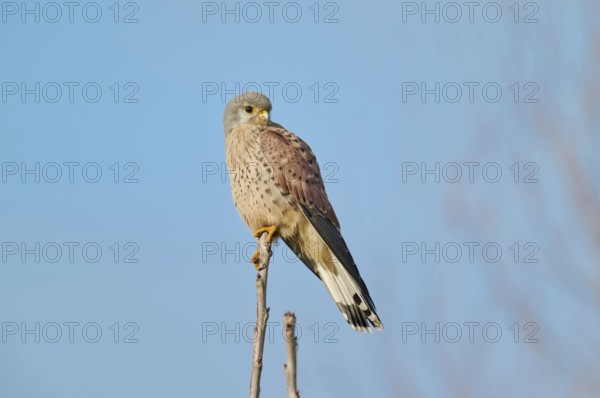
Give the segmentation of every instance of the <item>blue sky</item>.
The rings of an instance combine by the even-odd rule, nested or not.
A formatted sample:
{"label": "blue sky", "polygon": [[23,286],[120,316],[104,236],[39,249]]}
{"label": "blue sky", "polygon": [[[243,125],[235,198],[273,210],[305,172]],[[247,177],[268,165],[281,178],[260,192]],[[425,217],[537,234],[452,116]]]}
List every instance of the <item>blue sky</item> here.
{"label": "blue sky", "polygon": [[597,3],[521,2],[515,10],[512,2],[478,3],[469,21],[469,8],[441,1],[436,23],[436,2],[426,2],[428,14],[419,2],[360,2],[276,3],[271,10],[264,3],[147,1],[127,3],[77,3],[73,9],[44,2],[3,2],[0,29],[2,96],[0,100],[0,243],[0,397],[240,396],[247,393],[250,372],[252,323],[255,316],[255,271],[247,261],[254,240],[234,209],[226,170],[221,112],[234,91],[258,87],[273,98],[273,119],[307,140],[320,161],[329,197],[342,224],[342,231],[374,299],[385,328],[381,334],[361,335],[349,329],[321,283],[281,244],[275,248],[267,293],[273,331],[266,346],[262,384],[263,396],[283,395],[285,350],[280,323],[284,311],[295,311],[301,329],[297,383],[303,396],[323,397],[402,396],[592,396],[598,389],[600,319],[598,309],[600,210],[597,150],[599,143],[598,65],[600,32],[592,16],[599,12]]}

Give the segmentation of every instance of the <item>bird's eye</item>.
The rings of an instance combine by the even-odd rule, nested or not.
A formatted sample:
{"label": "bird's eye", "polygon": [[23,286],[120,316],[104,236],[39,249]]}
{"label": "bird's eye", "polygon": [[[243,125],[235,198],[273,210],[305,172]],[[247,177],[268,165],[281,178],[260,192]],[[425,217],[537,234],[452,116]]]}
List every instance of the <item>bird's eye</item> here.
{"label": "bird's eye", "polygon": [[252,106],[246,106],[245,111],[248,113],[252,113],[254,109]]}

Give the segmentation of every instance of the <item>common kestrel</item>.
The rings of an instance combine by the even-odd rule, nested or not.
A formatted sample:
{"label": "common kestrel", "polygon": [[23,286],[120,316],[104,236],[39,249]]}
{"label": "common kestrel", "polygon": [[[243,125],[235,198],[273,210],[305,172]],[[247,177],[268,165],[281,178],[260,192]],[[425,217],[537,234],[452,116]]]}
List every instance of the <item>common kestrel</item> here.
{"label": "common kestrel", "polygon": [[[268,240],[280,237],[313,273],[322,280],[334,301],[352,328],[360,332],[371,331],[369,323],[379,331],[383,328],[368,290],[341,234],[339,222],[327,196],[318,163],[311,149],[303,140],[280,125],[270,120],[271,102],[265,95],[250,91],[234,98],[225,106],[224,121],[226,156],[234,202],[238,212],[255,236],[268,232]],[[252,259],[256,266],[256,256]]]}

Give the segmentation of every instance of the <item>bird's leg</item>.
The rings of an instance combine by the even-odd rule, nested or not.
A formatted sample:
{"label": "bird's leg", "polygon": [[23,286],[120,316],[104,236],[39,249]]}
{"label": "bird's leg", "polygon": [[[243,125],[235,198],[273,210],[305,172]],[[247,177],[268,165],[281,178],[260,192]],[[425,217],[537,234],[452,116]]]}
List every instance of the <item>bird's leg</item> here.
{"label": "bird's leg", "polygon": [[[267,242],[270,243],[274,235],[277,230],[277,226],[267,226],[269,227],[264,227],[257,229],[254,233],[254,237],[259,238],[265,232],[267,232]],[[258,271],[260,268],[260,257],[259,250],[258,248],[250,259],[250,262],[254,264],[255,267]]]}

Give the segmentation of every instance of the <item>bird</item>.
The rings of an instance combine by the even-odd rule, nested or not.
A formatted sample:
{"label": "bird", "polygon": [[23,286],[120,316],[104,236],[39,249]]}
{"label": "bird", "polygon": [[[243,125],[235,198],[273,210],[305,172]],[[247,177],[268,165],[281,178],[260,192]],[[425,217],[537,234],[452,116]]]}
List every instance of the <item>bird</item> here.
{"label": "bird", "polygon": [[[236,96],[226,104],[223,118],[225,141],[226,162],[229,170],[231,190],[236,210],[257,239],[266,231],[268,243],[280,237],[296,255],[324,284],[333,300],[350,326],[357,331],[371,333],[371,327],[382,331],[383,325],[378,315],[373,301],[340,231],[340,224],[326,193],[320,168],[316,158],[308,144],[299,137],[271,119],[272,104],[268,97],[258,92],[245,92]],[[258,250],[250,260],[259,269]]]}

